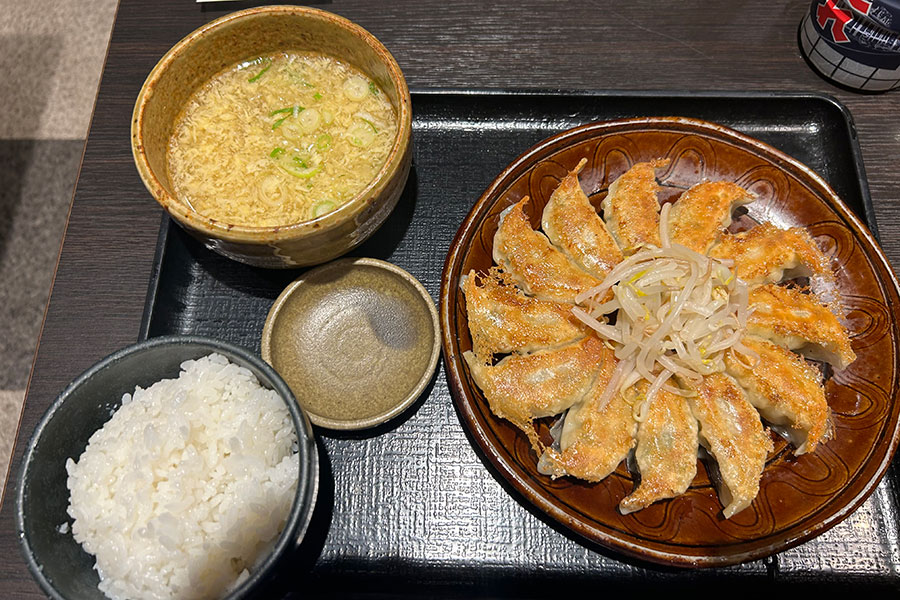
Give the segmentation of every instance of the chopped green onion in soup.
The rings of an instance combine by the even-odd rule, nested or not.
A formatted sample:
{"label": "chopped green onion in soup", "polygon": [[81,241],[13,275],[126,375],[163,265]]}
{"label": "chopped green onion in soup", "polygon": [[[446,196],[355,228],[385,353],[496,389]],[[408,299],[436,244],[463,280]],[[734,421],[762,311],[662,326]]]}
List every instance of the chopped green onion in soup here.
{"label": "chopped green onion in soup", "polygon": [[353,124],[347,131],[347,137],[352,145],[359,148],[367,148],[376,140],[376,132],[370,124],[361,122]]}
{"label": "chopped green onion in soup", "polygon": [[365,188],[383,167],[397,132],[397,117],[388,99],[368,77],[351,65],[320,54],[281,53],[240,63],[218,74],[192,97],[178,119],[168,147],[167,166],[176,193],[203,215],[231,224],[249,226],[274,226],[300,222],[334,210]]}
{"label": "chopped green onion in soup", "polygon": [[321,122],[321,116],[319,110],[312,108],[304,111],[304,112],[298,116],[300,126],[304,133],[310,133],[317,130]]}
{"label": "chopped green onion in soup", "polygon": [[333,138],[330,134],[326,133],[319,135],[316,141],[316,148],[319,150],[327,150],[330,146]]}
{"label": "chopped green onion in soup", "polygon": [[357,102],[364,100],[369,93],[369,81],[363,77],[358,75],[351,75],[345,79],[343,86],[343,91],[346,98],[352,101]]}
{"label": "chopped green onion in soup", "polygon": [[255,75],[249,78],[248,81],[249,83],[253,83],[259,80],[272,66],[270,61],[262,61],[265,62],[270,62]]}
{"label": "chopped green onion in soup", "polygon": [[313,210],[313,217],[318,217],[334,210],[337,206],[334,202],[326,200],[325,201],[321,201],[314,205]]}

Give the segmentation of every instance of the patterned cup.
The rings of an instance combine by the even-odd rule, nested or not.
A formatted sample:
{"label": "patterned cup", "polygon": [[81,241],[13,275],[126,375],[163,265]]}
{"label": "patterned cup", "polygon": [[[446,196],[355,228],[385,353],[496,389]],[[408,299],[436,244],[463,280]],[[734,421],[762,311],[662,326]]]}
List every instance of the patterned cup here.
{"label": "patterned cup", "polygon": [[[801,49],[813,68],[825,77],[839,84],[854,89],[866,91],[887,91],[900,85],[900,34],[888,27],[900,28],[900,4],[896,0],[876,2],[867,0],[812,0],[809,11],[801,23],[799,35]],[[896,18],[895,13],[887,10],[891,7],[897,7]]]}

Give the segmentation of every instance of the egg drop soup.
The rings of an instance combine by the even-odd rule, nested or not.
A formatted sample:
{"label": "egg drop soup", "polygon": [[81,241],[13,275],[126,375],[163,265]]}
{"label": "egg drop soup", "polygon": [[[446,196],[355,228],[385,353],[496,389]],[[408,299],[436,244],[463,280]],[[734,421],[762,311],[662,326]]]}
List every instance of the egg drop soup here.
{"label": "egg drop soup", "polygon": [[396,136],[399,120],[383,91],[357,68],[331,57],[308,53],[281,53],[240,63],[218,74],[192,96],[176,122],[167,152],[167,168],[176,196],[202,215],[234,225],[256,227],[288,225],[316,218],[337,208],[361,192],[383,167]]}

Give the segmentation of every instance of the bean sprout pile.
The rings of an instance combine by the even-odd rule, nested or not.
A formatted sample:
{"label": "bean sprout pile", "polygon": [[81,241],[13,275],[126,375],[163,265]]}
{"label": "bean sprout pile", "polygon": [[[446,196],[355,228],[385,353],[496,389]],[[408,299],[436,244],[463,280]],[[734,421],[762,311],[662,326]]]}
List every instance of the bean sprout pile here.
{"label": "bean sprout pile", "polygon": [[[705,375],[725,370],[724,356],[729,349],[734,349],[735,354],[758,360],[757,354],[741,343],[748,319],[748,286],[731,272],[733,261],[711,258],[669,240],[668,215],[671,205],[665,203],[660,212],[660,248],[646,246],[616,266],[600,285],[579,294],[572,312],[577,318],[595,331],[614,348],[618,363],[600,401],[603,407],[616,392],[626,390],[642,379],[650,383],[647,393],[633,403],[634,419],[640,423],[646,419],[652,399],[661,388],[684,397],[693,394],[669,381],[675,375],[690,385],[699,383]],[[611,325],[610,316],[614,314],[615,322]]]}

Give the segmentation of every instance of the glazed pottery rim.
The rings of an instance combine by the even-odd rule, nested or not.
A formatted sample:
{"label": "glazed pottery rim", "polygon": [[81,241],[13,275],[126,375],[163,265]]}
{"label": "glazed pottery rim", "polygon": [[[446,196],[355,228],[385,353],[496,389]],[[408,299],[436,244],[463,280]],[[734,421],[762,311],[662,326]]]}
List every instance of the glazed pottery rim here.
{"label": "glazed pottery rim", "polygon": [[261,357],[277,371],[271,357],[271,341],[281,310],[296,292],[301,289],[311,275],[347,266],[353,267],[357,266],[381,269],[411,285],[428,311],[433,329],[431,351],[428,362],[416,384],[405,397],[396,402],[388,409],[376,415],[357,419],[336,419],[319,414],[304,406],[304,411],[315,425],[334,430],[365,430],[387,422],[401,414],[417,400],[428,386],[436,370],[441,353],[441,338],[439,314],[434,301],[421,282],[407,271],[392,263],[379,259],[364,257],[349,257],[331,261],[308,270],[282,290],[270,309],[265,321],[261,338]]}
{"label": "glazed pottery rim", "polygon": [[299,458],[307,460],[300,467],[297,485],[287,518],[274,546],[243,582],[228,593],[222,600],[237,600],[253,593],[253,589],[272,575],[272,569],[283,557],[301,544],[310,525],[318,496],[320,470],[317,445],[309,420],[295,399],[289,387],[273,368],[259,357],[239,346],[213,338],[196,335],[167,335],[143,340],[117,350],[95,363],[70,382],[46,411],[35,428],[23,453],[15,493],[15,521],[20,550],[32,575],[44,592],[56,600],[67,600],[47,577],[29,542],[26,530],[24,505],[27,479],[36,447],[46,427],[62,406],[75,391],[96,375],[124,358],[156,347],[177,345],[205,347],[211,353],[221,351],[227,353],[230,362],[236,356],[257,368],[265,375],[288,409],[297,438]]}
{"label": "glazed pottery rim", "polygon": [[[859,491],[827,518],[764,546],[742,552],[700,555],[655,549],[577,521],[553,503],[544,499],[536,485],[521,478],[507,457],[496,448],[489,432],[481,427],[474,412],[475,401],[465,383],[464,368],[454,350],[458,333],[453,328],[455,309],[449,302],[455,285],[450,279],[457,276],[470,247],[488,214],[515,180],[561,150],[584,139],[600,137],[622,131],[633,132],[646,128],[659,127],[689,133],[691,128],[727,138],[729,145],[741,144],[759,152],[783,171],[788,167],[807,178],[825,202],[847,222],[855,240],[872,250],[874,276],[885,293],[900,295],[900,284],[882,250],[866,226],[843,202],[826,181],[806,165],[766,143],[722,125],[694,118],[675,116],[629,118],[589,123],[571,128],[540,141],[514,159],[500,172],[474,204],[459,227],[448,252],[441,278],[440,306],[444,363],[451,393],[464,426],[478,445],[480,452],[519,496],[565,528],[592,542],[641,560],[678,567],[720,567],[743,563],[794,547],[815,537],[847,518],[871,495],[886,473],[900,441],[900,419],[893,424],[888,445],[874,472]],[[897,328],[897,319],[888,322],[888,327]],[[884,279],[877,271],[878,265],[885,274]],[[900,307],[894,307],[894,313],[900,312]],[[799,528],[796,524],[787,530]]]}
{"label": "glazed pottery rim", "polygon": [[[146,188],[157,202],[180,223],[214,238],[237,243],[266,244],[302,239],[313,233],[325,231],[355,218],[369,206],[369,200],[383,192],[396,174],[403,168],[404,158],[411,143],[412,125],[411,96],[404,76],[396,60],[387,48],[372,34],[357,24],[341,16],[317,8],[288,5],[271,5],[245,9],[222,16],[194,30],[169,49],[151,70],[141,88],[134,106],[131,124],[131,150],[139,175]],[[391,81],[397,91],[398,103],[397,110],[398,128],[389,153],[379,171],[367,185],[353,197],[334,210],[309,220],[283,225],[256,227],[231,224],[204,216],[168,193],[149,164],[143,142],[145,108],[154,95],[154,88],[171,64],[188,47],[232,23],[280,16],[296,16],[319,20],[345,30],[366,43],[388,70]]]}

